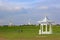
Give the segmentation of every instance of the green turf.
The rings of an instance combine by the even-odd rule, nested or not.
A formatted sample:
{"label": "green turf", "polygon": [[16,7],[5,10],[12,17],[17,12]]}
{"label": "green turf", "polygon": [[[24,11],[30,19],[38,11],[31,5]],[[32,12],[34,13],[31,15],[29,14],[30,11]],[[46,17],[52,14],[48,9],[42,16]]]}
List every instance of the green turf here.
{"label": "green turf", "polygon": [[40,35],[38,34],[40,26],[38,25],[39,26],[33,25],[23,25],[19,26],[0,26],[0,37],[11,39],[11,40],[17,38],[15,39],[20,38],[28,38],[39,37],[43,36],[54,37],[60,37],[60,26],[57,25],[56,27],[56,25],[52,26],[53,34],[47,35]]}

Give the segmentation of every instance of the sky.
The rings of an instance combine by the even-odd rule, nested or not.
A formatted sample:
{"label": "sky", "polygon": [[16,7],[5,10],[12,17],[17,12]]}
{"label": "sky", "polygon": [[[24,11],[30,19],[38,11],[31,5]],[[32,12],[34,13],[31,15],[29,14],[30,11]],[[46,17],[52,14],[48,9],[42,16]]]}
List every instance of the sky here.
{"label": "sky", "polygon": [[29,22],[31,22],[33,24],[37,24],[37,21],[42,20],[44,20],[42,19],[46,16],[48,16],[48,18],[54,21],[56,21],[54,22],[60,24],[60,0],[0,0],[0,25],[8,25],[9,23],[13,23],[13,25],[17,25],[26,24]]}

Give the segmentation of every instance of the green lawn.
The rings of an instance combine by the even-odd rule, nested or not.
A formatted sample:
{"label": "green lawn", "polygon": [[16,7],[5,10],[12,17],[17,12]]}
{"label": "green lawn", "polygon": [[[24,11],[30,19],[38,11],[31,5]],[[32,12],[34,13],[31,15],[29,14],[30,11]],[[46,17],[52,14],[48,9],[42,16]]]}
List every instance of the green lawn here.
{"label": "green lawn", "polygon": [[53,33],[54,34],[46,35],[40,35],[38,34],[39,30],[40,27],[35,25],[24,25],[20,26],[1,26],[0,29],[0,40],[41,40],[39,39],[44,40],[52,40],[50,39],[55,40],[60,40],[60,26],[55,26],[57,25],[53,26],[52,25]]}

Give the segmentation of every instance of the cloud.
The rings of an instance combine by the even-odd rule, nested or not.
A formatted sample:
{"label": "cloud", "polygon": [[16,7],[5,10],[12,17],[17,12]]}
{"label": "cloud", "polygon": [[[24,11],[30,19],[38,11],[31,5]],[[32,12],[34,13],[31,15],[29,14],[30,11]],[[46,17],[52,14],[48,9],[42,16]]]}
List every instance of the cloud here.
{"label": "cloud", "polygon": [[[2,0],[0,0],[0,20],[1,22],[0,23],[3,23],[3,24],[8,24],[8,21],[11,20],[10,15],[12,17],[13,20],[11,21],[17,24],[18,23],[18,24],[21,24],[21,23],[24,24],[24,23],[27,23],[30,18],[32,23],[37,21],[37,20],[42,20],[40,19],[41,18],[47,15],[48,17],[52,17],[53,20],[59,20],[60,19],[59,16],[60,16],[60,11],[59,10],[60,10],[60,2],[59,5],[57,5],[58,3],[57,4],[53,4],[54,2],[51,3],[52,0],[51,1],[47,2],[47,0],[38,0],[38,1],[36,0],[31,3],[31,1],[30,2],[15,2],[15,1],[12,1],[13,0],[9,1],[9,0],[6,0],[5,1],[4,0],[2,1]],[[54,17],[56,18],[54,19]],[[4,19],[3,21],[2,19]],[[3,10],[1,11],[1,10]],[[28,0],[29,1],[29,0]],[[55,16],[56,16],[56,17]],[[56,17],[57,17],[57,18]],[[17,21],[16,21],[17,20]]]}
{"label": "cloud", "polygon": [[18,1],[20,0],[17,0],[17,3],[16,0],[12,1],[14,0],[0,0],[0,10],[10,11],[14,10],[12,11],[19,10],[22,8],[32,8],[32,4],[38,2],[40,0],[30,0],[28,1],[26,0],[27,1],[23,0],[21,3],[20,1],[22,0]]}
{"label": "cloud", "polygon": [[12,11],[19,10],[24,7],[20,4],[15,3],[7,2],[0,0],[0,10],[3,11]]}
{"label": "cloud", "polygon": [[[23,1],[23,2],[19,2],[20,1],[16,2],[16,0],[14,2],[12,0],[10,1],[10,0],[0,0],[0,10],[5,10],[5,11],[16,11],[16,10],[21,10],[22,8],[26,8],[27,9],[27,8],[32,8],[33,7],[32,4],[36,3],[36,2],[42,2],[42,0],[39,1],[39,0],[33,0],[34,1],[30,0],[31,2],[28,1],[26,2],[26,1],[25,2]],[[48,8],[43,6],[42,7],[38,7],[38,9],[47,9]],[[31,3],[31,2],[33,2]],[[21,0],[20,0],[21,1]],[[44,0],[43,1],[44,1]]]}
{"label": "cloud", "polygon": [[37,7],[37,9],[41,9],[44,10],[48,9],[48,6],[39,6],[41,7]]}

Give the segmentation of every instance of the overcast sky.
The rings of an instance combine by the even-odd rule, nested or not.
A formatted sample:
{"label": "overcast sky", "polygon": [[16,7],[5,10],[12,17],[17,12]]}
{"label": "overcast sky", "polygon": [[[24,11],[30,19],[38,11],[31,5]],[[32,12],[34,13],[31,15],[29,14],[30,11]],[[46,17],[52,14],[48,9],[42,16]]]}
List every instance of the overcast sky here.
{"label": "overcast sky", "polygon": [[53,20],[57,23],[60,23],[60,0],[0,0],[0,25],[5,25],[10,23],[11,22],[16,25],[23,24],[27,24],[30,20],[31,23],[36,24],[37,22],[37,21],[41,20],[46,16],[48,16],[49,19]]}

